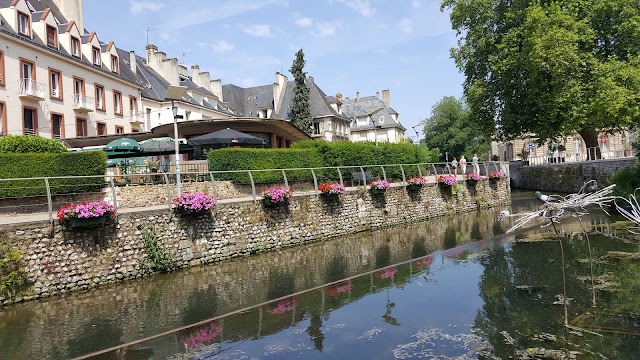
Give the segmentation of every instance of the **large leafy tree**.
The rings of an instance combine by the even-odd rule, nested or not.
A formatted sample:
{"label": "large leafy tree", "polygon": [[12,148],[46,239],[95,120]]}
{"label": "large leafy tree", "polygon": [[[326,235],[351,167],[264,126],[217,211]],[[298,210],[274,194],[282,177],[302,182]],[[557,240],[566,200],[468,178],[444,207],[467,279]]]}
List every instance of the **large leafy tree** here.
{"label": "large leafy tree", "polygon": [[612,130],[637,124],[640,117],[640,2],[636,0],[564,0],[560,1],[512,0],[443,0],[442,9],[449,9],[453,29],[457,31],[459,42],[451,53],[458,67],[465,75],[464,91],[471,111],[471,119],[482,127],[485,133],[508,139],[531,133],[544,140],[577,132],[581,135],[587,147],[597,147],[597,130]]}
{"label": "large leafy tree", "polygon": [[470,111],[463,100],[459,100],[454,97],[445,97],[432,107],[431,116],[424,121],[424,133],[425,137],[424,141],[427,147],[433,149],[438,149],[441,155],[441,159],[445,159],[445,153],[449,154],[449,160],[464,155],[470,160],[475,153],[484,158],[491,148],[486,138],[478,134],[478,130],[469,123]]}
{"label": "large leafy tree", "polygon": [[310,91],[306,84],[306,72],[304,72],[304,67],[306,63],[304,59],[304,54],[302,48],[296,53],[296,57],[290,69],[290,71],[294,78],[295,85],[293,91],[294,95],[291,106],[291,111],[293,115],[292,121],[297,126],[309,134],[312,121],[309,99]]}

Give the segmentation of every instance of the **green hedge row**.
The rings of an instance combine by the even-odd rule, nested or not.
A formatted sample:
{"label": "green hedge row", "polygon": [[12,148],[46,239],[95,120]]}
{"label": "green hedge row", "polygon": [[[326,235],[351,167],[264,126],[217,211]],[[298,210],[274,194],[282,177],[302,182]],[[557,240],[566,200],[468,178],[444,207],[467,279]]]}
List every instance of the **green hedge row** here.
{"label": "green hedge row", "polygon": [[[91,152],[75,153],[71,152],[55,154],[51,153],[5,154],[0,154],[0,179],[44,177],[104,175],[106,170],[106,154],[100,150]],[[52,194],[66,194],[99,191],[104,184],[104,177],[68,179],[51,179],[50,183]],[[43,180],[21,180],[19,181],[0,181],[0,197],[33,196],[46,195],[46,188]]]}
{"label": "green hedge row", "polygon": [[[400,164],[412,164],[430,162],[434,160],[431,153],[425,148],[410,144],[398,144],[382,143],[377,146],[373,143],[330,142],[309,140],[294,143],[293,149],[221,149],[209,153],[209,167],[210,171],[275,169],[290,168],[343,167],[352,166]],[[251,172],[256,183],[282,182],[282,173],[278,172]],[[247,174],[220,174],[215,177],[221,180],[231,180],[237,183],[251,183]],[[339,179],[339,175],[336,170],[327,169],[315,171],[320,182]],[[287,180],[311,180],[312,176],[310,171],[287,171]],[[385,167],[386,177],[399,180],[402,176],[401,167]],[[376,166],[363,169],[371,173],[374,178],[383,176],[381,168]],[[353,172],[360,174],[358,169],[342,169],[342,175],[345,181],[349,181]],[[405,168],[405,176],[418,174],[417,168]],[[421,171],[427,170],[423,166]]]}
{"label": "green hedge row", "polygon": [[[213,171],[242,170],[281,169],[292,168],[298,168],[323,167],[322,157],[314,149],[235,149],[229,148],[209,152],[209,169]],[[263,183],[278,182],[282,181],[282,174],[279,170],[269,172],[251,172],[255,183]],[[250,180],[247,173],[230,173],[228,174],[216,174],[215,178],[221,180],[230,180],[238,183],[249,184]],[[286,173],[288,180],[307,180],[312,179],[312,175],[310,171],[288,171]]]}

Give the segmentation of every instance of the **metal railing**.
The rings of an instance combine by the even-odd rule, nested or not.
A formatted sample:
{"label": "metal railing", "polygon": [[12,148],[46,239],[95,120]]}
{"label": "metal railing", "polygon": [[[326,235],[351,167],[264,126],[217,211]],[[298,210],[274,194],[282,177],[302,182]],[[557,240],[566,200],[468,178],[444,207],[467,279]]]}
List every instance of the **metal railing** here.
{"label": "metal railing", "polygon": [[144,124],[146,121],[146,114],[142,113],[130,113],[129,118],[130,116],[130,122],[133,123],[137,123]]}
{"label": "metal railing", "polygon": [[33,80],[25,78],[19,80],[20,83],[19,96],[26,96],[41,99],[45,98],[46,89],[46,85],[43,83],[37,82]]}
{"label": "metal railing", "polygon": [[[196,166],[190,171],[184,168],[179,175],[173,172],[155,172],[152,168],[144,172],[124,174],[110,174],[99,176],[77,176],[0,179],[0,225],[40,221],[54,221],[56,210],[65,205],[89,201],[104,200],[114,204],[120,213],[167,209],[172,209],[172,200],[179,195],[176,184],[179,176],[184,192],[200,191],[214,195],[220,202],[251,201],[258,203],[260,188],[283,186],[303,195],[318,195],[318,185],[323,182],[337,182],[348,187],[348,192],[360,188],[376,179],[386,179],[395,187],[406,186],[406,179],[412,176],[425,176],[430,183],[436,183],[440,174],[452,174],[452,168],[446,163],[421,163],[417,164],[405,164],[277,169],[222,171],[200,171]],[[479,173],[485,176],[494,171],[502,171],[508,176],[508,164],[503,162],[484,162],[478,164]],[[467,174],[474,171],[474,165],[467,165]],[[457,181],[462,181],[465,177],[460,173]]]}
{"label": "metal railing", "polygon": [[76,109],[81,109],[91,111],[95,110],[95,100],[93,97],[85,96],[87,95],[80,93],[78,93],[73,95],[73,108]]}
{"label": "metal railing", "polygon": [[[597,147],[587,148],[585,153],[580,152],[576,153],[561,152],[557,154],[540,156],[529,156],[528,159],[529,165],[542,165],[546,164],[569,163],[599,160],[624,158],[636,156],[633,150],[617,150],[603,151]],[[600,153],[600,157],[598,159],[598,153]]]}

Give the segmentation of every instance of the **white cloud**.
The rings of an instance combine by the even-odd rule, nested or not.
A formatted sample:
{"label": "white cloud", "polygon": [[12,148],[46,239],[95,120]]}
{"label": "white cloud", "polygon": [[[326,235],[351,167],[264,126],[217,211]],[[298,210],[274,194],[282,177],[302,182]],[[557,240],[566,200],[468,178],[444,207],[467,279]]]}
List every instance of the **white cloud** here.
{"label": "white cloud", "polygon": [[422,5],[422,1],[418,0],[414,0],[413,2],[412,0],[412,6],[415,8],[420,8]]}
{"label": "white cloud", "polygon": [[317,22],[316,31],[312,35],[318,38],[322,38],[334,35],[335,34],[337,29],[340,25],[339,23],[335,22],[319,22],[318,24]]}
{"label": "white cloud", "polygon": [[161,2],[151,1],[143,1],[129,0],[131,14],[136,14],[145,11],[158,11],[167,5]]}
{"label": "white cloud", "polygon": [[313,23],[312,19],[311,19],[307,17],[303,17],[295,20],[295,24],[301,27],[307,27],[312,25]]}
{"label": "white cloud", "polygon": [[373,8],[368,0],[336,0],[336,1],[343,3],[355,11],[359,12],[362,15],[368,17],[375,13],[375,9]]}
{"label": "white cloud", "polygon": [[233,50],[233,45],[230,43],[224,40],[220,40],[216,42],[212,45],[212,47],[213,51],[217,53],[222,53]]}
{"label": "white cloud", "polygon": [[400,21],[398,26],[402,32],[408,33],[412,33],[413,31],[413,23],[410,19],[406,18],[402,18]]}
{"label": "white cloud", "polygon": [[271,28],[270,25],[251,25],[243,29],[244,32],[252,36],[261,37],[270,37],[272,36],[271,32]]}

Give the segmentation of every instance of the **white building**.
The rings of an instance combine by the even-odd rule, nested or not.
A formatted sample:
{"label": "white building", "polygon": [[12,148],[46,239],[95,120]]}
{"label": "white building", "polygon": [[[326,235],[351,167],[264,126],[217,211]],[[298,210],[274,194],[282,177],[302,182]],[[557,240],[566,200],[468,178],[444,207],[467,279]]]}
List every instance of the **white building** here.
{"label": "white building", "polygon": [[360,97],[359,92],[356,93],[356,97],[352,99],[347,98],[342,101],[342,114],[352,119],[351,126],[351,141],[356,142],[382,142],[399,143],[404,139],[404,135],[406,128],[400,123],[398,118],[399,114],[390,106],[390,97],[389,90],[383,90],[381,100],[378,93],[374,96]]}

